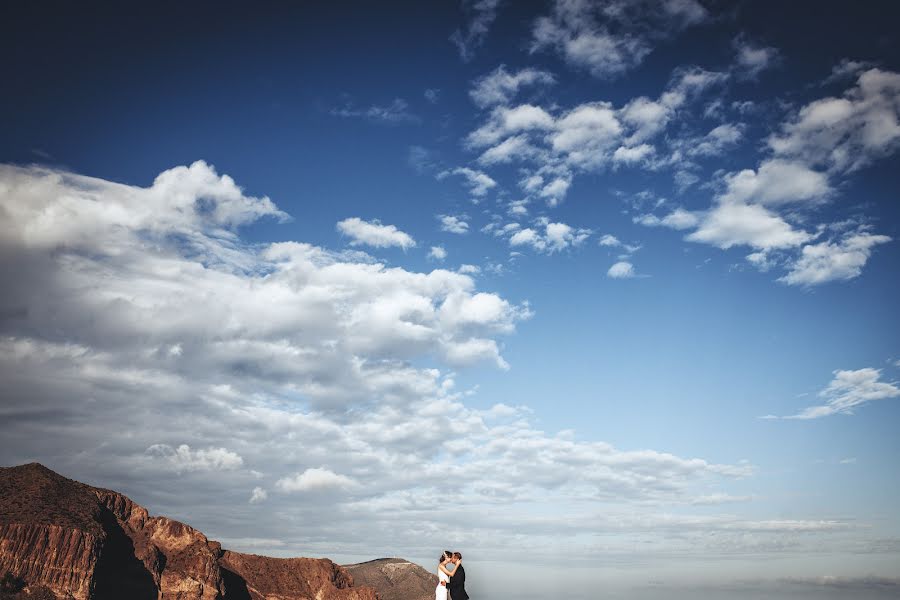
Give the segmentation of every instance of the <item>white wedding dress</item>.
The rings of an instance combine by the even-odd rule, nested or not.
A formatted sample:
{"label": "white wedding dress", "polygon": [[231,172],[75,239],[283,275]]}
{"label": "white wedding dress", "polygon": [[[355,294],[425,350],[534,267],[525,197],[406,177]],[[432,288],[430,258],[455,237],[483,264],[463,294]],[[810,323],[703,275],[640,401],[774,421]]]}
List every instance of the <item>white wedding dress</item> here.
{"label": "white wedding dress", "polygon": [[435,600],[447,600],[448,596],[448,590],[446,586],[447,585],[441,585],[441,581],[445,584],[449,581],[449,576],[438,568],[438,572],[439,582],[436,588],[435,595]]}

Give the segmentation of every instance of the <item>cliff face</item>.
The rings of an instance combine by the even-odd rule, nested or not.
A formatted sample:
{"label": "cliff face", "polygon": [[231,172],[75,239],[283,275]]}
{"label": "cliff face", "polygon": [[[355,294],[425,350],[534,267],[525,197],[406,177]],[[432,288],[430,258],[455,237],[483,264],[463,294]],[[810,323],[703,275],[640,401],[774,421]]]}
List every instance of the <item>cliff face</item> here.
{"label": "cliff face", "polygon": [[346,569],[326,559],[294,558],[281,559],[226,551],[220,563],[228,573],[227,577],[235,577],[243,580],[246,588],[229,586],[229,598],[233,592],[235,600],[379,600],[376,591],[366,587],[355,588],[353,578]]}
{"label": "cliff face", "polygon": [[0,469],[0,576],[8,572],[31,586],[45,586],[59,597],[80,600],[275,600],[378,600],[373,589],[351,588],[353,580],[346,570],[325,559],[275,559],[223,551],[221,546],[190,526],[164,517],[151,517],[147,510],[118,492],[96,488],[65,478],[38,464]]}
{"label": "cliff face", "polygon": [[50,525],[32,525],[13,523],[1,523],[0,528],[0,575],[8,572],[32,584],[43,584],[55,591],[67,591],[78,600],[85,600],[89,597],[92,586],[92,577],[103,541],[102,537],[80,530]]}
{"label": "cliff face", "polygon": [[380,600],[433,600],[438,580],[436,573],[432,573],[417,564],[396,558],[384,558],[362,563],[344,566],[352,575],[356,584],[374,588],[377,592]]}

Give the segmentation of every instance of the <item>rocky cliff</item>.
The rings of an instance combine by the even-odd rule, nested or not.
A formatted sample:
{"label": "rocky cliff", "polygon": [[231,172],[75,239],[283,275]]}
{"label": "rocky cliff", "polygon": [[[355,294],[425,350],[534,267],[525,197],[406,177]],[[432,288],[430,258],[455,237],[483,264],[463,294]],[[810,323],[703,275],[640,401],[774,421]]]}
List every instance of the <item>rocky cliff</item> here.
{"label": "rocky cliff", "polygon": [[377,600],[373,589],[353,587],[353,576],[327,559],[273,559],[224,551],[219,544],[187,525],[164,517],[151,517],[147,510],[117,492],[89,486],[66,478],[36,463],[17,467],[0,468],[0,576],[8,573],[33,588],[44,586],[60,597],[81,600],[308,600]]}
{"label": "rocky cliff", "polygon": [[357,584],[374,588],[378,593],[380,600],[433,600],[438,579],[436,573],[431,573],[418,565],[399,558],[384,558],[356,564],[345,565]]}
{"label": "rocky cliff", "polygon": [[354,588],[354,579],[346,569],[326,559],[294,558],[281,559],[226,551],[220,563],[227,572],[226,580],[233,579],[232,574],[246,583],[246,593],[242,591],[234,597],[249,600],[378,600],[375,590],[367,587]]}

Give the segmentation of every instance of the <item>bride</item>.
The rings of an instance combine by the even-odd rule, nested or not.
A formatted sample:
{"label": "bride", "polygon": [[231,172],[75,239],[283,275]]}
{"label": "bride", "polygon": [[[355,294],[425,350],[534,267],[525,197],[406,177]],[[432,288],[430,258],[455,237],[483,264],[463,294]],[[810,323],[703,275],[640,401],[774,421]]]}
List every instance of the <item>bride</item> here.
{"label": "bride", "polygon": [[444,551],[439,560],[438,571],[438,575],[439,581],[435,593],[435,600],[447,600],[448,596],[448,588],[447,588],[450,576],[452,576],[456,566],[452,571],[447,569],[446,565],[449,563],[452,564],[453,554],[448,551]]}

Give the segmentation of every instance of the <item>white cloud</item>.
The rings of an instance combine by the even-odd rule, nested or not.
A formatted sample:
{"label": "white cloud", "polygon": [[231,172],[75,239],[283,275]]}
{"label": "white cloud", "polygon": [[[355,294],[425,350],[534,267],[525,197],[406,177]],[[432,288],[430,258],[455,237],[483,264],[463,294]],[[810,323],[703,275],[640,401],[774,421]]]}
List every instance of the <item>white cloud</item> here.
{"label": "white cloud", "polygon": [[626,147],[624,146],[617,148],[612,157],[613,162],[630,164],[639,162],[646,158],[654,152],[654,147],[648,144],[643,144],[633,147]]}
{"label": "white cloud", "polygon": [[506,70],[505,65],[501,65],[493,71],[477,79],[469,93],[470,97],[477,106],[483,108],[493,105],[506,104],[513,99],[521,88],[536,85],[550,85],[555,83],[555,78],[551,73],[533,68],[525,68],[515,73],[511,74]]}
{"label": "white cloud", "polygon": [[[547,432],[530,422],[528,413],[483,415],[498,399],[478,398],[478,409],[464,403],[473,390],[456,391],[451,369],[477,360],[505,368],[501,339],[532,314],[530,307],[478,289],[471,276],[442,269],[422,273],[387,266],[358,251],[335,252],[298,241],[246,244],[237,233],[253,214],[280,217],[276,207],[245,195],[208,194],[163,173],[166,189],[123,185],[55,169],[0,167],[0,245],[20,276],[5,279],[3,305],[22,309],[20,318],[4,319],[0,345],[0,431],[7,464],[39,459],[75,479],[129,483],[129,492],[160,514],[206,514],[208,531],[225,531],[266,553],[266,544],[285,554],[370,554],[372,546],[424,555],[433,542],[421,533],[434,527],[434,507],[445,501],[460,513],[456,533],[491,558],[507,556],[523,541],[508,542],[526,530],[528,546],[573,530],[573,507],[590,511],[577,521],[579,535],[617,534],[615,544],[625,545],[648,532],[677,551],[711,550],[711,540],[752,531],[770,541],[784,531],[827,532],[841,529],[842,523],[659,515],[657,506],[680,505],[755,472],[747,463],[728,464],[651,449],[629,449],[563,432]],[[577,243],[579,229],[551,226],[549,219],[531,225],[544,238]],[[248,490],[272,491],[248,524]],[[579,539],[566,537],[567,551],[583,548]],[[180,477],[171,476],[176,464],[185,467]],[[231,202],[228,210],[215,210],[218,202]],[[299,503],[292,491],[308,490]]]}
{"label": "white cloud", "polygon": [[356,483],[350,478],[344,475],[338,474],[326,468],[311,468],[291,476],[279,479],[275,484],[281,491],[290,493],[301,492],[314,492],[332,490],[344,490],[355,487]]}
{"label": "white cloud", "polygon": [[753,202],[765,205],[777,205],[801,201],[814,202],[821,201],[827,197],[831,191],[826,175],[809,168],[800,163],[778,159],[769,159],[762,162],[757,172],[749,169],[724,176],[727,189],[721,197],[722,202]]}
{"label": "white cloud", "polygon": [[399,247],[405,250],[416,245],[415,241],[411,236],[392,225],[382,225],[378,220],[366,221],[355,216],[338,222],[336,228],[342,234],[352,238],[351,246],[366,245],[378,248],[391,247]]}
{"label": "white cloud", "polygon": [[776,48],[759,46],[749,41],[746,36],[740,35],[734,41],[734,46],[736,53],[736,60],[738,68],[742,76],[749,78],[756,78],[760,72],[776,64],[779,58],[779,53]]}
{"label": "white cloud", "polygon": [[718,156],[728,148],[734,145],[740,141],[743,135],[743,127],[738,124],[730,124],[726,123],[715,127],[702,138],[698,140],[691,140],[690,146],[686,150],[689,155],[694,156]]}
{"label": "white cloud", "polygon": [[459,175],[464,177],[466,184],[469,188],[470,194],[476,198],[481,198],[487,195],[488,191],[498,184],[489,176],[483,172],[464,167],[459,167],[454,169],[444,171],[438,174],[437,178],[440,180],[448,177],[452,175]]}
{"label": "white cloud", "polygon": [[534,24],[532,51],[548,48],[557,50],[569,64],[588,70],[596,77],[612,78],[640,64],[651,51],[655,42],[667,38],[688,26],[703,22],[708,16],[706,9],[694,0],[671,0],[664,2],[638,2],[622,0],[594,4],[567,0],[556,0],[550,16],[539,18]]}
{"label": "white cloud", "polygon": [[611,266],[606,275],[611,278],[618,279],[631,278],[635,277],[635,271],[632,263],[625,261],[620,261]]}
{"label": "white cloud", "polygon": [[256,504],[267,500],[268,496],[267,491],[263,488],[257,486],[253,488],[249,502],[251,504]]}
{"label": "white cloud", "polygon": [[641,245],[636,245],[624,244],[616,237],[610,234],[604,234],[598,242],[601,246],[612,248],[621,248],[625,253],[622,257],[632,254],[640,249]]}
{"label": "white cloud", "polygon": [[528,211],[527,207],[530,202],[526,199],[522,200],[510,201],[508,205],[507,211],[509,215],[517,218],[524,217],[528,215]]}
{"label": "white cloud", "polygon": [[849,78],[856,79],[861,72],[872,68],[876,65],[868,61],[858,61],[844,58],[838,64],[833,67],[830,75],[823,83],[829,83],[842,82]]}
{"label": "white cloud", "polygon": [[795,419],[813,419],[838,414],[853,414],[857,408],[871,401],[900,397],[900,389],[895,382],[884,382],[880,380],[881,371],[873,368],[865,368],[857,370],[834,370],[834,379],[817,395],[827,401],[824,405],[812,406],[807,408],[795,415],[784,418]]}
{"label": "white cloud", "polygon": [[883,235],[876,235],[863,231],[855,231],[847,234],[837,242],[827,241],[803,246],[801,255],[791,264],[789,272],[778,280],[791,285],[816,285],[832,281],[852,280],[860,275],[875,246],[891,241],[890,237]]}
{"label": "white cloud", "polygon": [[468,233],[469,230],[468,215],[437,215],[437,217],[440,222],[440,230],[460,235]]}
{"label": "white cloud", "polygon": [[726,249],[736,245],[747,245],[763,250],[797,247],[814,237],[805,231],[795,229],[781,217],[762,206],[740,202],[720,202],[708,211],[701,219],[697,229],[685,238],[690,241],[702,242]]}
{"label": "white cloud", "polygon": [[579,246],[592,234],[592,230],[581,228],[574,228],[564,223],[554,222],[547,220],[538,220],[534,228],[528,228],[520,229],[517,224],[510,224],[499,231],[500,235],[509,234],[509,243],[511,247],[522,246],[529,246],[538,252],[551,254],[562,251],[568,248]]}
{"label": "white cloud", "polygon": [[244,463],[241,456],[224,448],[213,448],[192,450],[188,444],[182,444],[175,448],[166,444],[154,444],[146,449],[146,454],[151,457],[165,461],[177,472],[208,471],[219,471],[236,469],[242,467]]}
{"label": "white cloud", "polygon": [[476,275],[481,273],[481,268],[476,265],[466,264],[462,264],[458,269],[459,273]]}
{"label": "white cloud", "polygon": [[900,145],[900,74],[873,68],[859,74],[856,86],[847,91],[842,97],[830,97],[814,101],[803,107],[793,119],[783,125],[780,132],[769,137],[769,144],[775,155],[801,161],[810,166],[822,166],[833,172],[853,171],[895,151]]}
{"label": "white cloud", "polygon": [[541,151],[531,144],[527,135],[516,135],[508,138],[484,151],[477,159],[480,164],[486,166],[511,162],[515,160],[522,160],[540,156]]}
{"label": "white cloud", "polygon": [[616,247],[621,245],[621,242],[614,236],[610,234],[604,234],[599,241],[600,246],[605,246]]}
{"label": "white cloud", "polygon": [[[529,104],[524,104],[513,107],[501,106],[494,109],[491,113],[486,123],[468,135],[467,144],[475,149],[493,145],[508,136],[534,130],[548,130],[554,127],[554,118],[547,112],[543,108]],[[528,138],[519,138],[526,142]],[[505,154],[511,154],[508,149]],[[494,162],[503,162],[498,159]],[[494,152],[500,154],[499,150]]]}
{"label": "white cloud", "polygon": [[[178,367],[204,374],[208,381],[233,386],[238,378],[265,388],[290,383],[306,404],[336,407],[354,397],[393,398],[407,392],[392,376],[428,386],[433,378],[429,372],[406,368],[401,361],[417,355],[446,356],[449,349],[471,338],[481,339],[496,329],[463,328],[441,320],[440,308],[450,294],[473,294],[475,285],[470,277],[440,269],[422,274],[385,266],[358,252],[335,253],[303,243],[285,242],[247,247],[224,225],[243,221],[247,215],[283,215],[266,199],[233,196],[233,182],[219,190],[208,185],[198,186],[192,172],[204,181],[212,169],[197,162],[190,170],[180,168],[161,174],[151,188],[127,186],[42,168],[0,167],[0,202],[7,217],[0,228],[0,239],[8,256],[41,276],[17,279],[4,292],[10,306],[28,306],[29,319],[17,323],[32,337],[47,329],[29,324],[55,322],[81,344],[113,352],[131,340],[143,339],[151,368],[147,371],[122,368],[121,375],[139,381],[167,381],[152,369]],[[370,243],[410,244],[403,232],[350,220],[349,230]],[[512,313],[503,319],[502,330],[519,314],[511,304]],[[139,358],[122,352],[126,366]],[[169,350],[176,345],[182,349],[176,356]]]}
{"label": "white cloud", "polygon": [[428,254],[429,258],[434,260],[441,261],[445,260],[448,254],[444,247],[440,246],[432,246]]}
{"label": "white cloud", "polygon": [[639,215],[633,218],[633,222],[649,227],[664,226],[673,229],[681,230],[696,227],[700,220],[696,213],[688,211],[679,207],[661,219],[653,214],[645,214]]}
{"label": "white cloud", "polygon": [[456,46],[461,58],[465,62],[469,62],[474,56],[475,51],[483,44],[491,25],[496,18],[497,10],[502,0],[463,0],[463,6],[470,18],[465,28],[456,30],[449,38]]}
{"label": "white cloud", "polygon": [[[808,223],[813,212],[832,200],[838,189],[830,180],[859,168],[900,148],[900,74],[870,68],[859,74],[857,84],[840,98],[830,97],[809,103],[767,139],[771,155],[760,162],[759,167],[721,175],[722,190],[708,210],[693,212],[678,224],[687,230],[696,227],[685,239],[711,244],[724,249],[745,244],[755,249],[746,259],[758,269],[765,271],[777,265],[785,265],[790,271],[778,280],[793,285],[811,285],[857,277],[868,260],[874,246],[891,241],[888,236],[871,234],[865,227],[846,234],[839,240],[812,242],[824,233],[846,230],[848,221],[819,224],[813,234],[793,224]],[[722,144],[735,142],[741,131],[718,126],[703,140],[682,140],[679,144],[687,155],[701,155],[720,150]],[[635,222],[650,226],[665,225],[676,227],[675,219],[668,223],[653,214],[634,216]],[[697,177],[685,171],[687,179],[677,185],[682,189],[694,183]],[[841,72],[860,71],[862,64],[839,65]],[[799,256],[786,252],[772,255],[771,250],[799,252]]]}
{"label": "white cloud", "polygon": [[[563,201],[576,173],[639,165],[652,170],[677,161],[675,157],[661,157],[653,141],[688,103],[709,88],[727,80],[728,74],[691,67],[677,69],[667,86],[656,100],[645,97],[635,98],[619,109],[610,102],[598,101],[584,103],[562,110],[556,108],[548,109],[531,104],[495,106],[483,123],[466,137],[465,143],[471,149],[480,151],[479,164],[486,166],[501,164],[522,164],[520,186],[528,195],[539,197],[553,208]],[[708,152],[733,144],[739,136],[737,125],[723,125],[711,131],[705,139],[692,146]]]}
{"label": "white cloud", "polygon": [[424,98],[431,104],[435,104],[438,102],[440,95],[440,89],[434,88],[427,88],[423,93]]}

